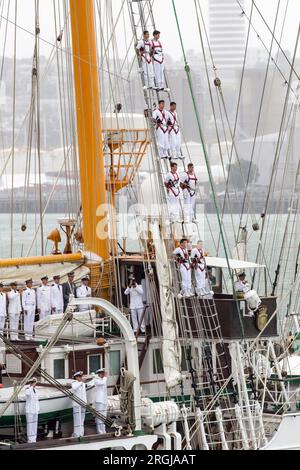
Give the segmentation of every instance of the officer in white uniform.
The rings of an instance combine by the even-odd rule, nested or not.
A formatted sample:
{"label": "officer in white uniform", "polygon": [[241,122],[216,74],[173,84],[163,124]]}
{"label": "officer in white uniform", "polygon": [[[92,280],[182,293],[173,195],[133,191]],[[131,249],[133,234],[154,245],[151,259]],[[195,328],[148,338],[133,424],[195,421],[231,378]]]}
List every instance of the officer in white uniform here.
{"label": "officer in white uniform", "polygon": [[244,272],[238,274],[238,280],[239,281],[235,282],[234,287],[236,292],[241,292],[245,293],[250,290],[250,287],[247,280],[246,281],[246,276]]}
{"label": "officer in white uniform", "polygon": [[61,284],[60,283],[60,275],[54,275],[53,278],[54,282],[51,286],[50,290],[51,304],[52,313],[55,314],[62,314],[63,312],[64,305],[63,294],[63,289]]}
{"label": "officer in white uniform", "polygon": [[[84,436],[84,427],[85,415],[86,411],[84,407],[80,406],[77,402],[73,401],[73,437],[80,437]],[[86,389],[86,385],[83,381],[83,371],[79,371],[73,374],[74,381],[72,384],[72,391],[74,395],[86,403],[87,401]]]}
{"label": "officer in white uniform", "polygon": [[169,129],[170,119],[169,112],[165,108],[165,100],[159,100],[158,108],[154,110],[152,117],[155,125],[155,132],[158,149],[160,158],[169,158],[170,149],[169,146]]}
{"label": "officer in white uniform", "polygon": [[155,88],[154,77],[154,69],[152,59],[152,41],[150,40],[150,36],[149,31],[144,31],[143,35],[143,39],[139,41],[136,47],[137,51],[138,51],[141,58],[142,65],[144,78],[144,84],[145,88]]}
{"label": "officer in white uniform", "polygon": [[[81,280],[82,282],[81,286],[78,287],[76,291],[76,297],[78,298],[82,298],[91,297],[91,289],[88,285],[89,280],[89,276],[85,275]],[[79,307],[79,311],[91,310],[92,306],[87,304],[85,305],[80,305]]]}
{"label": "officer in white uniform", "polygon": [[17,282],[13,282],[9,285],[11,285],[11,290],[7,294],[8,308],[8,312],[10,328],[10,339],[17,341],[18,339],[19,321],[22,308],[21,307],[21,300],[20,291],[17,290]]}
{"label": "officer in white uniform", "polygon": [[194,294],[192,293],[191,270],[191,265],[188,250],[188,246],[189,240],[185,238],[180,240],[180,246],[173,251],[173,255],[175,259],[179,265],[181,277],[181,292],[179,295],[179,299],[182,295],[185,297],[190,297]]}
{"label": "officer in white uniform", "polygon": [[165,90],[164,63],[164,56],[162,44],[160,40],[160,31],[155,30],[153,33],[152,46],[152,51],[153,63],[155,79],[156,88],[159,90]]}
{"label": "officer in white uniform", "polygon": [[180,185],[183,191],[184,205],[184,216],[186,222],[192,222],[196,221],[196,216],[195,212],[196,206],[196,198],[197,178],[194,172],[194,165],[190,162],[187,167],[187,171],[182,174],[180,178]]}
{"label": "officer in white uniform", "polygon": [[131,317],[134,333],[137,333],[139,324],[141,322],[140,329],[140,333],[145,333],[145,317],[142,322],[140,321],[144,311],[143,296],[143,289],[141,285],[138,285],[134,277],[131,276],[129,285],[125,291],[125,295],[130,295],[130,303]]}
{"label": "officer in white uniform", "polygon": [[[106,417],[107,415],[107,374],[104,368],[101,368],[96,371],[97,376],[94,380],[96,390],[95,395],[95,409],[102,415]],[[105,423],[96,417],[96,426],[98,434],[105,434],[106,432]]]}
{"label": "officer in white uniform", "polygon": [[3,334],[3,332],[5,324],[7,311],[7,300],[6,295],[3,289],[4,287],[3,283],[0,283],[0,334],[4,335]]}
{"label": "officer in white uniform", "polygon": [[206,289],[205,291],[206,283],[206,265],[205,256],[201,240],[199,240],[197,244],[192,248],[191,256],[192,266],[194,271],[196,284],[196,292],[198,296],[202,296],[206,294]]}
{"label": "officer in white uniform", "polygon": [[38,393],[36,389],[37,379],[34,377],[29,380],[29,387],[27,387],[25,391],[26,401],[25,409],[26,415],[27,437],[28,443],[32,443],[36,442],[37,436],[38,417],[39,409],[39,404]]}
{"label": "officer in white uniform", "polygon": [[168,202],[170,218],[171,222],[180,222],[179,212],[180,214],[180,179],[179,175],[177,171],[177,164],[173,161],[170,166],[171,168],[170,172],[166,175],[164,183],[167,190]]}
{"label": "officer in white uniform", "polygon": [[25,340],[31,340],[33,333],[33,328],[35,316],[36,304],[36,293],[32,286],[32,279],[29,279],[25,281],[26,283],[26,289],[22,293],[22,304],[24,315],[24,324]]}
{"label": "officer in white uniform", "polygon": [[51,289],[49,285],[48,287],[48,276],[44,276],[41,278],[42,284],[37,290],[37,306],[39,315],[39,319],[41,320],[51,315]]}
{"label": "officer in white uniform", "polygon": [[176,109],[176,105],[175,101],[170,103],[169,116],[169,141],[170,151],[172,158],[182,158],[181,147],[181,134],[180,129],[177,112]]}

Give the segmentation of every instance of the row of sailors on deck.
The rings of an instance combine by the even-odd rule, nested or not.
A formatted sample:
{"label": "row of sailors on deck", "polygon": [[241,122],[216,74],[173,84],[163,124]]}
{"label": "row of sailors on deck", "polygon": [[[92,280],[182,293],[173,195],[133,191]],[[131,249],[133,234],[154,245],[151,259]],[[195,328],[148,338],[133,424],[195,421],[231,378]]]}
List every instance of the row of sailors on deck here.
{"label": "row of sailors on deck", "polygon": [[[27,438],[28,442],[32,443],[36,442],[37,438],[38,416],[40,409],[38,392],[36,388],[37,382],[37,378],[33,377],[28,381],[29,385],[25,391],[25,397],[26,401],[25,410],[26,418]],[[104,368],[99,368],[94,374],[94,379],[89,383],[95,385],[95,409],[105,418],[107,415],[107,373]],[[73,401],[73,437],[80,437],[84,436],[84,424],[86,412],[86,409],[75,401]],[[83,371],[78,371],[73,374],[74,382],[72,382],[72,389],[73,395],[85,403],[87,403],[86,384],[83,380]],[[102,434],[106,433],[105,423],[97,417],[95,420],[97,433]]]}
{"label": "row of sailors on deck", "polygon": [[[71,294],[78,298],[91,297],[91,289],[88,285],[89,281],[89,277],[85,275],[81,280],[81,285],[77,288],[74,282],[75,272],[68,273],[68,280],[65,284],[60,284],[60,275],[53,276],[53,284],[48,286],[48,276],[41,277],[41,286],[36,289],[33,288],[33,283],[32,279],[25,280],[26,289],[17,289],[17,282],[11,282],[10,286],[11,288],[9,292],[5,293],[3,283],[0,283],[0,334],[2,334],[7,316],[8,315],[9,320],[10,340],[18,340],[18,331],[21,312],[23,311],[24,315],[24,324],[25,340],[32,340],[34,322],[36,313],[38,313],[41,320],[52,314],[61,314],[66,310],[69,300]],[[90,305],[80,305],[79,311],[90,310]]]}

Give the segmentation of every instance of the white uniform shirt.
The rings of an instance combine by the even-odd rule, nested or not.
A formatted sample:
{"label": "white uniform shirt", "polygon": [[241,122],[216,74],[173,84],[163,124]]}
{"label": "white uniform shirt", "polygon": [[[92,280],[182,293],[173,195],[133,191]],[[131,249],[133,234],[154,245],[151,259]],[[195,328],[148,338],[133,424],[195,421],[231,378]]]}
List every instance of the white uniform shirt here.
{"label": "white uniform shirt", "polygon": [[6,316],[6,302],[7,302],[6,298],[6,294],[3,292],[1,292],[0,295],[0,316]]}
{"label": "white uniform shirt", "polygon": [[51,291],[50,286],[45,286],[43,285],[37,289],[37,305],[38,309],[45,311],[51,310]]}
{"label": "white uniform shirt", "polygon": [[162,44],[160,40],[158,40],[152,39],[151,44],[152,42],[153,56],[153,60],[157,62],[162,63],[164,62],[164,56]]}
{"label": "white uniform shirt", "polygon": [[180,177],[180,181],[182,184],[186,184],[188,185],[190,189],[187,188],[183,190],[185,191],[188,191],[192,197],[195,193],[197,184],[197,178],[195,174],[190,174],[187,172],[183,172]]}
{"label": "white uniform shirt", "polygon": [[[171,117],[169,112],[163,108],[162,112],[159,108],[155,109],[152,116],[154,121],[156,122],[156,128],[157,130],[160,129],[165,133],[167,133],[169,128],[168,121],[169,121]],[[157,119],[158,119],[162,122],[161,123],[157,123]]]}
{"label": "white uniform shirt", "polygon": [[150,40],[145,40],[143,39],[139,41],[136,47],[137,50],[141,51],[141,54],[142,60],[150,64],[152,60],[151,53],[152,55],[152,41]]}
{"label": "white uniform shirt", "polygon": [[21,299],[20,294],[18,291],[12,290],[7,293],[8,307],[8,314],[11,314],[20,313],[22,309],[21,308]]}
{"label": "white uniform shirt", "polygon": [[[78,287],[76,291],[77,298],[80,298],[91,297],[91,288],[88,286],[82,285]],[[80,311],[87,310],[91,309],[91,305],[87,305],[80,305],[79,308]]]}
{"label": "white uniform shirt", "polygon": [[63,295],[63,290],[62,285],[54,283],[50,288],[51,306],[52,309],[56,308],[56,311],[61,310],[62,312],[64,308]]}
{"label": "white uniform shirt", "polygon": [[192,249],[191,254],[191,259],[197,258],[199,268],[203,271],[205,268],[205,258],[203,249],[199,249],[196,247]]}
{"label": "white uniform shirt", "polygon": [[95,402],[98,403],[107,404],[107,377],[103,377],[103,378],[98,377],[94,380],[96,391],[95,398]]}
{"label": "white uniform shirt", "polygon": [[165,178],[165,183],[169,184],[170,182],[171,184],[168,193],[170,193],[174,195],[176,197],[178,197],[180,193],[180,188],[179,184],[180,182],[180,178],[177,172],[176,173],[168,172]]}
{"label": "white uniform shirt", "polygon": [[[75,396],[82,400],[82,401],[87,402],[86,388],[86,384],[83,382],[74,381],[73,383],[72,381],[72,391]],[[73,405],[73,407],[80,407],[80,405],[76,402],[73,400],[72,399]]]}
{"label": "white uniform shirt", "polygon": [[180,128],[178,120],[178,116],[176,111],[169,111],[168,114],[169,119],[171,123],[171,126],[169,127],[169,131],[170,135],[172,133],[178,134]]}
{"label": "white uniform shirt", "polygon": [[26,389],[25,394],[26,398],[26,402],[25,409],[26,414],[38,414],[39,410],[40,410],[37,390],[31,386],[27,388]]}
{"label": "white uniform shirt", "polygon": [[173,252],[173,256],[178,257],[180,260],[180,262],[186,264],[186,266],[188,266],[190,265],[190,261],[188,251],[186,248],[181,248],[179,245]]}
{"label": "white uniform shirt", "polygon": [[239,280],[240,281],[235,282],[234,287],[236,292],[246,292],[251,289],[247,281],[243,282]]}
{"label": "white uniform shirt", "polygon": [[136,287],[128,287],[125,291],[125,295],[131,294],[130,295],[130,307],[131,309],[138,308],[142,308],[144,307],[143,302],[143,290],[142,286],[137,284]]}
{"label": "white uniform shirt", "polygon": [[22,306],[24,310],[28,310],[28,309],[32,310],[35,309],[36,305],[36,294],[34,289],[30,288],[26,288],[22,293]]}

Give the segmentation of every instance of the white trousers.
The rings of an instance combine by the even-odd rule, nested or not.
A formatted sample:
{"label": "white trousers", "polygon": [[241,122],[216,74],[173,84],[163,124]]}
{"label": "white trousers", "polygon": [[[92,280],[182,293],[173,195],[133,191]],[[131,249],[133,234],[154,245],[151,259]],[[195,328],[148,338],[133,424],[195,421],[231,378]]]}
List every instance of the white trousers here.
{"label": "white trousers", "polygon": [[6,317],[5,315],[0,315],[0,334],[4,335],[3,334],[3,330],[5,325]]}
{"label": "white trousers", "polygon": [[147,61],[143,59],[142,64],[143,69],[144,79],[145,86],[149,87],[153,87],[155,86],[154,79],[154,71],[153,64],[152,62],[148,63]]}
{"label": "white trousers", "polygon": [[160,128],[158,128],[155,133],[156,135],[156,139],[159,152],[159,156],[162,158],[163,157],[167,157],[170,155],[168,154],[169,148],[169,136],[168,132],[162,132],[164,131]]}
{"label": "white trousers", "polygon": [[180,268],[182,293],[185,294],[191,293],[192,289],[191,276],[191,269],[186,269],[186,268],[183,263],[181,265],[180,263]]}
{"label": "white trousers", "polygon": [[153,63],[154,70],[155,80],[156,87],[163,88],[165,88],[164,68],[164,62],[161,64],[158,62],[154,60]]}
{"label": "white trousers", "polygon": [[174,157],[181,157],[181,135],[179,130],[177,134],[176,134],[173,129],[169,134],[169,143],[171,155]]}
{"label": "white trousers", "polygon": [[41,308],[40,311],[39,316],[39,320],[41,320],[51,315],[51,309],[45,309]]}
{"label": "white trousers", "polygon": [[180,220],[179,213],[180,215],[180,203],[179,196],[176,197],[170,189],[168,192],[168,199],[169,213],[171,222],[179,222]]}
{"label": "white trousers", "polygon": [[26,413],[26,421],[27,437],[27,441],[30,443],[35,443],[37,438],[38,415],[39,414]]}
{"label": "white trousers", "polygon": [[205,289],[206,279],[206,271],[204,268],[203,272],[200,268],[196,268],[194,271],[195,275],[196,285],[196,289],[197,293],[201,293],[201,289]]}
{"label": "white trousers", "polygon": [[[137,332],[138,330],[138,326],[140,322],[142,315],[143,315],[144,307],[141,307],[137,308],[131,308],[131,316],[132,324],[134,332]],[[145,332],[145,316],[140,326],[140,330],[143,334]]]}
{"label": "white trousers", "polygon": [[35,316],[35,307],[29,306],[27,308],[26,306],[27,315],[24,311],[24,326],[25,336],[25,340],[29,340],[32,339],[33,329],[34,322]]}
{"label": "white trousers", "polygon": [[[97,418],[94,420],[96,421],[96,425],[97,433],[100,434],[105,434],[106,432],[106,427],[104,422]],[[107,415],[107,405],[104,403],[95,403],[95,405],[96,411],[97,411],[102,415],[106,417]]]}
{"label": "white trousers", "polygon": [[10,335],[10,339],[13,340],[17,340],[18,338],[19,321],[20,317],[20,313],[9,313],[9,321]]}
{"label": "white trousers", "polygon": [[195,215],[196,205],[196,194],[192,195],[186,190],[184,190],[184,217],[186,222],[191,222],[191,221],[196,219],[196,213]]}
{"label": "white trousers", "polygon": [[86,411],[85,408],[78,406],[73,406],[73,436],[76,437],[80,437],[84,436],[84,427],[85,415]]}

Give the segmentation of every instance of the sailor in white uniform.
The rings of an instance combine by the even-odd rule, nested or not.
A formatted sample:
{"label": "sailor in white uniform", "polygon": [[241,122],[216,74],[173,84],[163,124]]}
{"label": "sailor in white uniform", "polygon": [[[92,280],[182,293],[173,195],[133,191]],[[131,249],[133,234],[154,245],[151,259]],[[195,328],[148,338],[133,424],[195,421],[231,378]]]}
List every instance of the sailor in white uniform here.
{"label": "sailor in white uniform", "polygon": [[33,327],[35,318],[36,304],[36,292],[32,287],[32,283],[33,285],[32,279],[29,279],[25,281],[26,283],[26,289],[22,293],[22,304],[24,315],[24,324],[25,340],[31,340],[33,333]]}
{"label": "sailor in white uniform", "polygon": [[179,222],[180,220],[179,213],[180,215],[180,179],[179,175],[177,171],[177,164],[173,161],[170,166],[171,168],[170,172],[166,175],[164,183],[167,190],[168,201],[170,218],[171,222]]}
{"label": "sailor in white uniform", "polygon": [[165,101],[160,99],[159,103],[158,108],[154,110],[152,117],[155,125],[155,132],[158,149],[160,158],[169,158],[169,135],[168,131],[169,129],[170,119],[169,112],[165,108]]}
{"label": "sailor in white uniform", "polygon": [[139,324],[140,322],[140,331],[142,334],[145,333],[145,317],[141,323],[141,319],[144,311],[143,296],[143,290],[142,286],[137,283],[134,277],[131,277],[129,284],[125,291],[125,295],[130,295],[130,303],[131,317],[134,333],[137,333]]}
{"label": "sailor in white uniform", "polygon": [[207,293],[205,289],[206,287],[206,266],[205,255],[201,240],[199,240],[197,244],[193,247],[191,254],[192,268],[193,266],[195,276],[196,286],[196,292],[198,296],[202,296]]}
{"label": "sailor in white uniform", "polygon": [[39,411],[39,404],[38,393],[36,389],[37,379],[34,377],[29,380],[29,387],[27,387],[25,391],[26,401],[25,409],[26,417],[27,437],[28,443],[35,443],[37,438],[38,415]]}
{"label": "sailor in white uniform", "polygon": [[236,292],[241,292],[245,293],[249,291],[250,289],[250,287],[248,281],[246,280],[246,276],[244,272],[242,272],[238,274],[238,280],[239,281],[235,282],[234,287]]}
{"label": "sailor in white uniform", "polygon": [[196,221],[196,216],[195,212],[196,208],[196,198],[197,178],[194,172],[194,165],[190,162],[187,167],[187,171],[181,174],[180,181],[180,185],[183,191],[184,205],[184,216],[186,222],[192,222]]}
{"label": "sailor in white uniform", "polygon": [[138,51],[141,58],[142,65],[144,78],[144,86],[147,88],[155,88],[154,77],[154,69],[152,59],[152,41],[150,40],[150,36],[149,31],[144,31],[143,35],[143,39],[139,41],[136,47]]}
{"label": "sailor in white uniform", "polygon": [[[78,403],[73,400],[73,437],[80,437],[84,436],[84,427],[85,415],[86,411],[84,407],[80,406]],[[87,401],[86,389],[86,385],[83,381],[83,371],[78,371],[73,374],[74,381],[72,384],[72,391],[74,395],[86,403]]]}
{"label": "sailor in white uniform", "polygon": [[176,109],[176,105],[175,101],[170,103],[169,116],[169,140],[170,152],[173,159],[176,158],[182,158],[181,147],[181,134],[180,129],[177,112]]}
{"label": "sailor in white uniform", "polygon": [[41,320],[51,315],[51,289],[49,285],[48,284],[48,276],[44,276],[41,278],[42,284],[37,290],[37,306],[39,315],[39,319]]}
{"label": "sailor in white uniform", "polygon": [[22,308],[21,307],[21,300],[20,291],[17,290],[17,282],[13,282],[9,285],[11,285],[11,290],[7,293],[8,309],[9,322],[10,334],[10,340],[18,340],[18,333],[20,316]]}
{"label": "sailor in white uniform", "polygon": [[153,33],[152,46],[152,51],[153,63],[155,79],[156,88],[160,90],[165,90],[164,63],[164,56],[162,44],[160,40],[160,31],[155,30]]}
{"label": "sailor in white uniform", "polygon": [[51,286],[50,292],[52,313],[55,314],[62,314],[63,312],[64,305],[63,294],[63,289],[61,284],[60,283],[60,275],[56,275],[52,277],[54,282]]}
{"label": "sailor in white uniform", "polygon": [[6,295],[3,288],[5,288],[4,287],[3,283],[0,283],[0,334],[4,335],[3,334],[3,332],[5,324],[7,312],[7,300]]}
{"label": "sailor in white uniform", "polygon": [[[106,417],[107,415],[107,374],[104,368],[101,368],[96,371],[97,376],[94,380],[96,392],[95,390],[95,409],[102,415]],[[105,434],[106,430],[105,423],[98,418],[96,418],[96,426],[98,434]]]}
{"label": "sailor in white uniform", "polygon": [[[81,286],[78,287],[76,291],[76,297],[78,298],[82,298],[91,297],[91,288],[88,286],[89,278],[86,274],[81,280],[82,282]],[[80,305],[79,307],[79,311],[84,311],[89,310],[93,307],[92,306],[87,304],[85,305]]]}
{"label": "sailor in white uniform", "polygon": [[173,255],[175,259],[179,265],[181,277],[181,291],[180,296],[182,295],[185,297],[190,297],[194,294],[192,293],[191,272],[191,265],[188,250],[188,246],[189,240],[184,238],[180,240],[180,246],[173,251]]}

